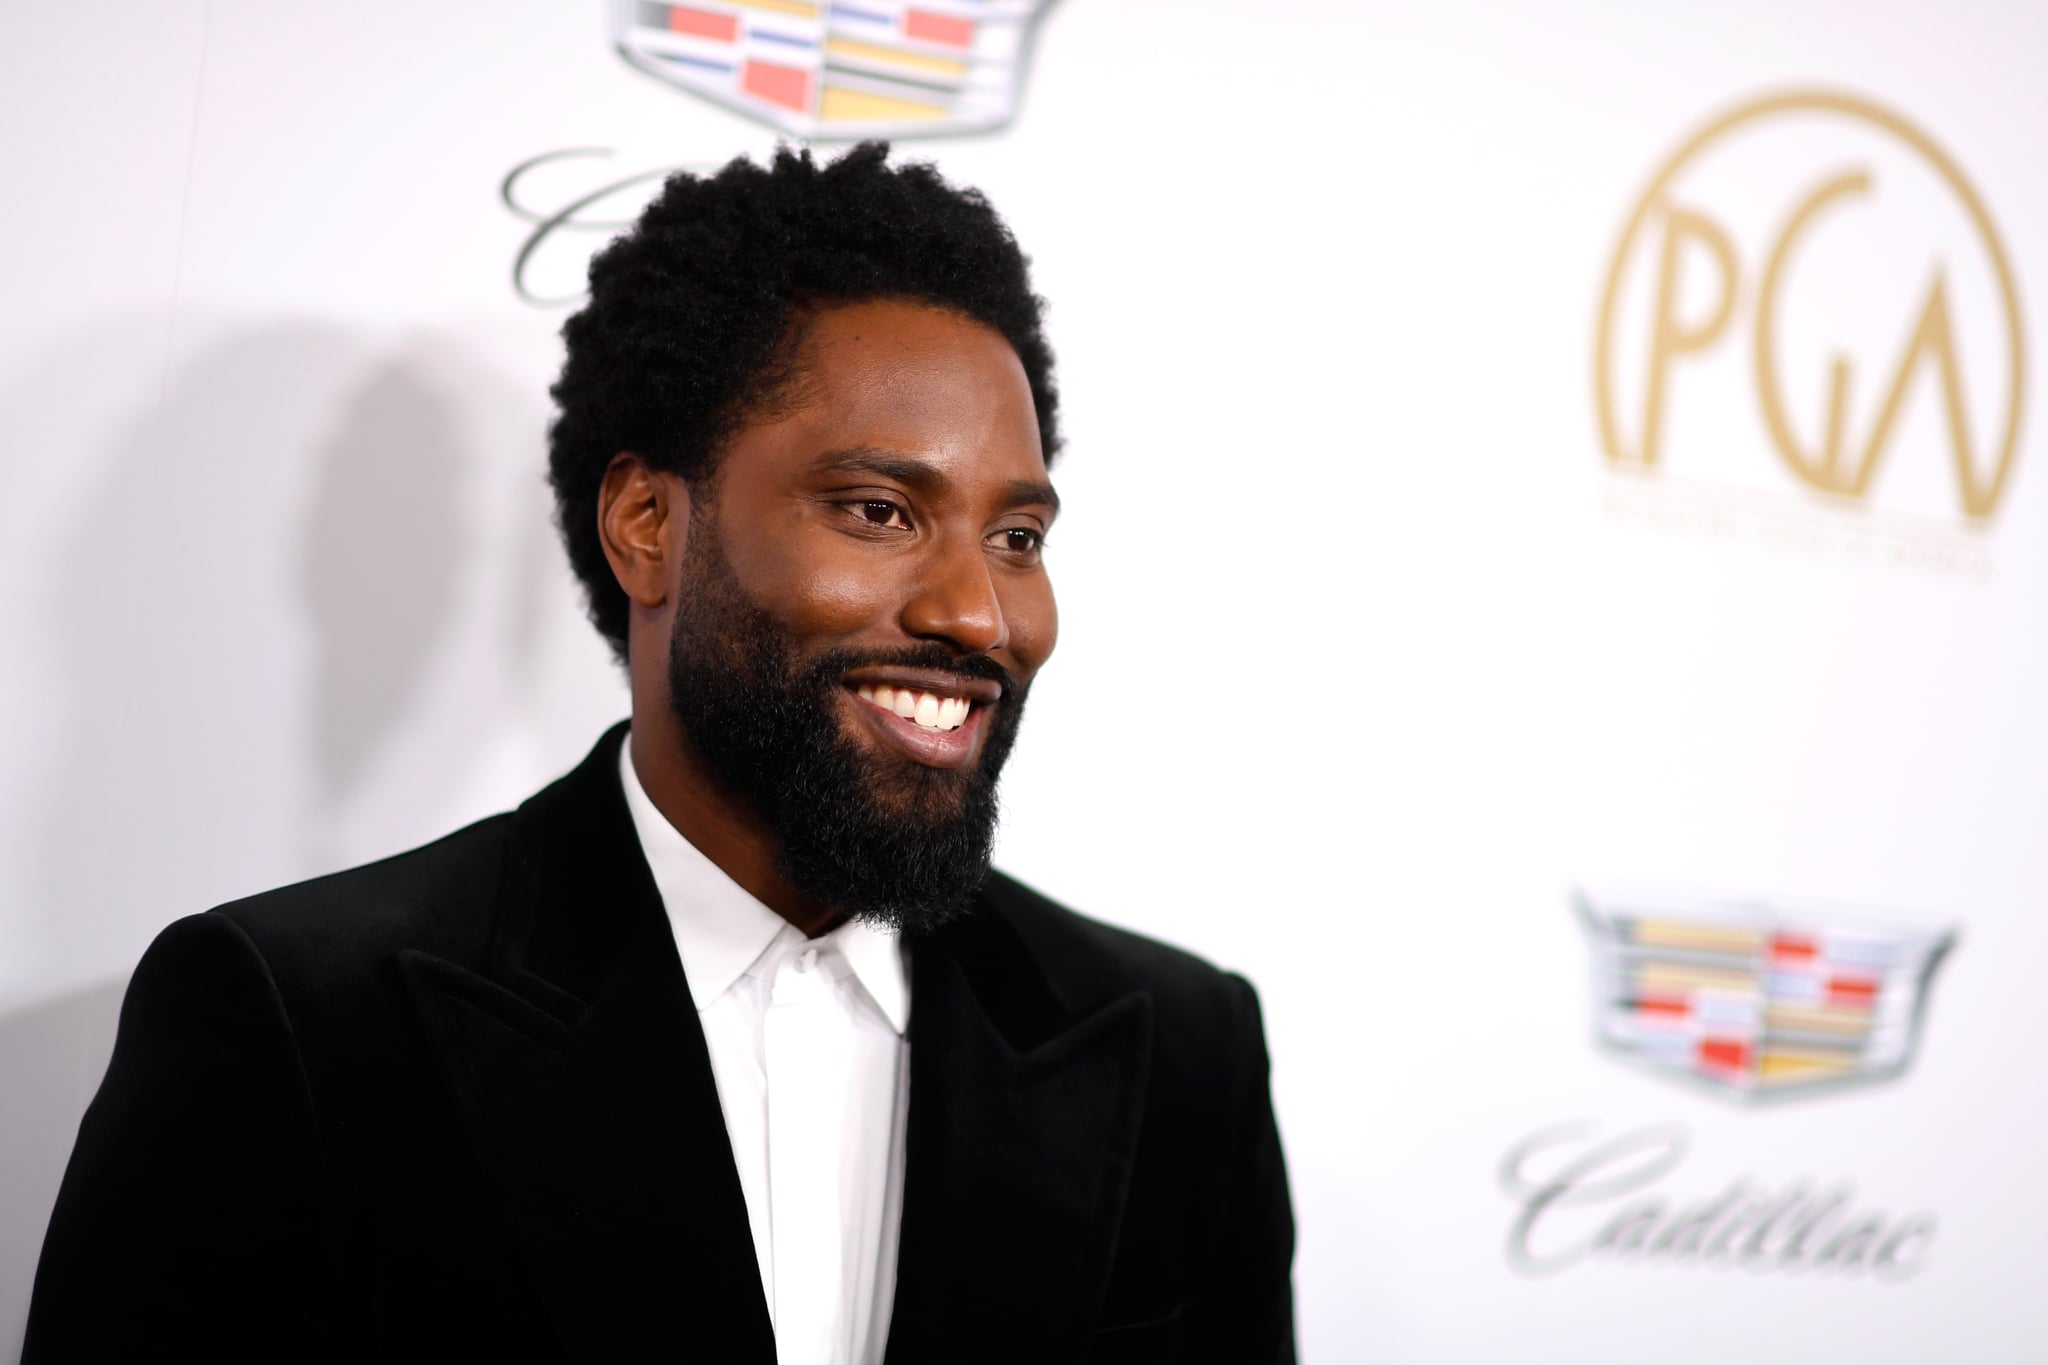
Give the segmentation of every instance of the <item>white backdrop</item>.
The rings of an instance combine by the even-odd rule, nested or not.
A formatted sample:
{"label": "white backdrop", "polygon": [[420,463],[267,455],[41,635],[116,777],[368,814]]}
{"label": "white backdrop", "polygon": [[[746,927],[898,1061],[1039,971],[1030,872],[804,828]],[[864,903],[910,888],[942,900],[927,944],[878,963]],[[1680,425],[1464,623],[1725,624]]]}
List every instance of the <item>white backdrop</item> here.
{"label": "white backdrop", "polygon": [[[1002,865],[1072,904],[1244,970],[1263,992],[1302,1233],[1297,1279],[1304,1357],[1320,1362],[2048,1359],[2048,1177],[2031,1154],[2048,1102],[2031,1038],[2047,941],[2048,460],[2027,414],[1993,515],[1962,518],[1932,350],[1863,495],[1827,497],[1791,476],[1763,417],[1752,339],[1771,242],[1814,184],[1867,167],[1876,193],[1834,208],[1787,256],[1774,335],[1794,435],[1818,447],[1832,354],[1855,360],[1843,410],[1852,469],[1936,269],[1943,271],[1967,424],[1986,467],[2014,384],[1992,257],[1928,158],[1866,120],[1784,112],[1728,136],[1676,173],[1619,269],[1613,371],[1624,444],[1637,451],[1670,207],[1706,213],[1731,247],[1681,235],[1667,311],[1662,464],[1631,471],[1605,453],[1595,390],[1597,320],[1630,213],[1681,144],[1721,113],[1778,91],[1845,91],[1921,129],[1967,177],[2009,259],[2017,317],[2036,328],[2048,278],[2042,11],[1831,3],[1287,5],[1062,0],[1046,12],[1017,120],[1004,131],[900,146],[989,193],[1033,256],[1057,349],[1070,439],[1052,560],[1065,630],[1008,779]],[[625,702],[547,528],[542,441],[564,307],[523,300],[512,267],[535,227],[499,197],[513,167],[557,151],[513,196],[541,214],[640,172],[768,151],[772,131],[631,68],[611,46],[602,2],[110,0],[22,12],[0,57],[0,433],[0,1088],[0,1354],[17,1349],[40,1233],[129,968],[165,922],[223,900],[398,849],[511,803],[572,763]],[[1598,1051],[1574,886],[1618,880],[1689,895],[1835,905],[1959,931],[1924,1006],[1918,1058],[1891,1082],[1754,1105]],[[1905,1273],[1787,1265],[1784,1244],[1742,1268],[1674,1254],[1593,1253],[1547,1274],[1516,1261],[1510,1152],[1573,1123],[1518,1168],[1524,1184],[1603,1139],[1633,1135],[1652,1192],[1677,1202],[1853,1184],[1853,1208],[1915,1232]],[[533,248],[527,291],[567,295],[602,230],[563,228]],[[1542,1256],[1569,1253],[1621,1206],[1581,1192],[1530,1234]],[[2029,331],[2017,387],[2040,402],[2040,344]],[[582,215],[630,216],[645,182]]]}

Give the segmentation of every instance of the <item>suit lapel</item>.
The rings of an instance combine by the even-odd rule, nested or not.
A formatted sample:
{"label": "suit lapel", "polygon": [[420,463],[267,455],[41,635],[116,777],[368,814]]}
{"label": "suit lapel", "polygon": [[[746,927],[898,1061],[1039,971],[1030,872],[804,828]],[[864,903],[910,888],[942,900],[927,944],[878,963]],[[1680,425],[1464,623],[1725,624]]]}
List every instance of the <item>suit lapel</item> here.
{"label": "suit lapel", "polygon": [[1152,1004],[1144,994],[1130,994],[1076,1018],[1041,972],[1023,939],[989,906],[912,949],[911,1077],[905,1203],[887,1362],[962,1360],[1079,1361],[1098,1318],[1108,1283],[1139,1130],[1151,1042]]}
{"label": "suit lapel", "polygon": [[[687,1336],[722,1365],[773,1365],[774,1347],[745,1206],[703,1037],[660,899],[633,832],[615,769],[621,726],[575,771],[522,806],[509,833],[497,913],[482,972],[412,951],[398,965],[468,1137],[567,1347],[584,1360],[629,1359],[687,1322]],[[1136,993],[1077,1014],[1052,985],[1026,942],[993,905],[912,947],[911,1072],[905,1195],[887,1361],[1080,1360],[1106,1294],[1139,1128],[1151,1046],[1151,1000]]]}
{"label": "suit lapel", "polygon": [[468,1135],[565,1343],[583,1359],[629,1359],[650,1339],[675,1339],[678,1326],[715,1361],[772,1364],[774,1347],[745,1208],[703,1037],[660,900],[637,844],[616,775],[618,731],[614,731],[575,772],[529,801],[514,818],[488,969],[482,975],[421,953],[403,954],[399,965]]}

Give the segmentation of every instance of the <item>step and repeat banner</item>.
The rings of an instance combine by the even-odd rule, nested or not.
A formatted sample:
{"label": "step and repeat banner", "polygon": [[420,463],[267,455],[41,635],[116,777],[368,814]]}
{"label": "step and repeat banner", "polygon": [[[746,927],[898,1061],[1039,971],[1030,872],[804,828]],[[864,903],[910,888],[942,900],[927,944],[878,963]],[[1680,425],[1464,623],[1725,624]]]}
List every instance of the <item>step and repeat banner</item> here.
{"label": "step and repeat banner", "polygon": [[1157,0],[450,0],[446,3],[112,0],[24,12],[0,61],[0,433],[0,1086],[0,1356],[17,1350],[42,1227],[133,962],[164,923],[226,899],[401,849],[513,802],[571,764],[626,702],[554,542],[542,472],[549,385],[589,258],[675,170],[875,135],[989,193],[1032,256],[1059,361],[1070,446],[1055,472],[1068,508],[1048,551],[1066,628],[1008,777],[1001,865],[1074,905],[1244,971],[1262,991],[1300,1223],[1299,1326],[1312,1362],[2048,1360],[2048,1170],[2036,1155],[2048,1084],[2030,1041],[2048,1006],[2048,455],[2042,451],[2048,16],[2030,6],[1165,4]]}

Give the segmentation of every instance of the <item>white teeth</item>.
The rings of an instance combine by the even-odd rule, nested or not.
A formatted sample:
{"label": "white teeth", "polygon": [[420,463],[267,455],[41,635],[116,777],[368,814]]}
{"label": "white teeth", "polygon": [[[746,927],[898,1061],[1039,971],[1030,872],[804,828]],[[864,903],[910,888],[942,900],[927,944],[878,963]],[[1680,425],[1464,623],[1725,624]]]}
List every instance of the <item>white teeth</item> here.
{"label": "white teeth", "polygon": [[881,685],[861,684],[856,689],[857,695],[863,700],[927,729],[943,731],[957,729],[965,723],[972,709],[972,702],[968,699]]}

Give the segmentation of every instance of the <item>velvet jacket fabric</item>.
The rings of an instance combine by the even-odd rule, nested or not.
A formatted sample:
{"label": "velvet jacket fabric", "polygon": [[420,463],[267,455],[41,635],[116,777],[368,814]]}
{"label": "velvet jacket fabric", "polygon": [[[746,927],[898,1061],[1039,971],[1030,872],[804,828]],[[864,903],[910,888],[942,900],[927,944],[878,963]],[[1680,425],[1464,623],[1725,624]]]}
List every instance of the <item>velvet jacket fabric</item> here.
{"label": "velvet jacket fabric", "polygon": [[[772,1365],[775,1346],[706,1049],[663,908],[631,826],[616,771],[621,726],[576,770],[520,806],[409,854],[181,919],[153,944],[130,982],[110,1068],[83,1122],[42,1253],[26,1340],[25,1362],[204,1356],[277,1360],[663,1360]],[[911,1061],[905,1199],[888,1362],[1292,1362],[1292,1216],[1270,1102],[1261,1022],[1250,986],[1183,953],[1090,921],[997,874],[973,914],[911,945]]]}

